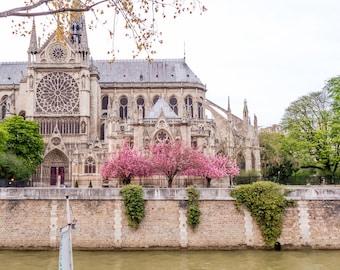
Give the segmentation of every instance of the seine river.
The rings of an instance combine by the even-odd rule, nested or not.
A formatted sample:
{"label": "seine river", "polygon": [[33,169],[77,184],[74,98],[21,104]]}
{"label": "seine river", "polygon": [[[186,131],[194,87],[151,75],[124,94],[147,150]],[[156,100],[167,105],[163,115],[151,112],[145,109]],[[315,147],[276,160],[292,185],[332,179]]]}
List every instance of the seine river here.
{"label": "seine river", "polygon": [[[324,270],[333,270],[340,269],[340,251],[280,251],[282,252],[274,251],[240,250],[242,251],[94,251],[74,251],[74,270],[172,270],[176,269],[185,270],[231,270],[235,269],[240,270]],[[0,270],[58,270],[58,251],[0,251]]]}

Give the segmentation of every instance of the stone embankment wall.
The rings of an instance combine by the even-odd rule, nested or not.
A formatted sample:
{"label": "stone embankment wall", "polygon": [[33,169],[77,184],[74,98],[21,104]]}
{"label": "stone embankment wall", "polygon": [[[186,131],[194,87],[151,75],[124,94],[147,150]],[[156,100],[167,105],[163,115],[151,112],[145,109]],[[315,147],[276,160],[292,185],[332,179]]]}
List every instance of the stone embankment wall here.
{"label": "stone embankment wall", "polygon": [[[144,193],[146,216],[137,230],[133,229],[128,226],[123,203],[120,193],[120,189],[111,188],[99,189],[83,189],[79,188],[63,189],[39,188],[1,188],[0,193],[0,249],[58,249],[59,245],[60,228],[67,224],[65,195],[70,197],[71,213],[71,219],[75,218],[77,222],[76,229],[72,231],[73,245],[74,249],[102,250],[107,249],[226,249],[263,248],[264,244],[260,231],[248,211],[244,209],[240,211],[236,210],[233,199],[229,194],[230,189],[200,189],[201,195],[200,199],[201,219],[199,226],[193,231],[186,223],[187,199],[186,189],[144,189]],[[319,249],[340,249],[340,188],[310,187],[298,188],[294,187],[288,198],[298,201],[296,207],[289,208],[285,211],[282,234],[279,240],[283,248],[290,249],[312,248]]]}

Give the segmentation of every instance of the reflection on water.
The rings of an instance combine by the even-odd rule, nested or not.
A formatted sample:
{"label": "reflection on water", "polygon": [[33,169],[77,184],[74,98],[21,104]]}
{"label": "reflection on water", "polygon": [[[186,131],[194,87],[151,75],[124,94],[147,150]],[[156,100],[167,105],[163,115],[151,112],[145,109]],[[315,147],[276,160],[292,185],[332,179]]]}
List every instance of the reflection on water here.
{"label": "reflection on water", "polygon": [[[81,270],[172,270],[176,269],[185,270],[207,270],[215,269],[222,270],[226,269],[231,270],[235,269],[240,270],[329,270],[340,269],[340,251],[280,251],[282,252],[268,251],[243,250],[239,251],[74,251],[74,270]],[[58,270],[58,251],[0,251],[0,270]]]}

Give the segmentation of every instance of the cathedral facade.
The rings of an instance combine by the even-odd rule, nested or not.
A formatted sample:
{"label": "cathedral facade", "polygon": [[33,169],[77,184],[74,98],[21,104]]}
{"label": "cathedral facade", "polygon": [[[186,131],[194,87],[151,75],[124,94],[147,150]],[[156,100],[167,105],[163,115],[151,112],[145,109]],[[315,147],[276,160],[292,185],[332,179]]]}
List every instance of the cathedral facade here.
{"label": "cathedral facade", "polygon": [[223,153],[236,160],[241,170],[260,171],[260,154],[257,130],[257,121],[255,115],[252,126],[245,101],[243,115],[240,119],[231,113],[229,101],[226,109],[206,99],[206,87],[189,67],[184,59],[156,59],[149,63],[145,60],[92,60],[88,46],[85,21],[82,17],[71,25],[69,38],[61,43],[54,33],[41,47],[38,43],[34,23],[32,30],[27,62],[0,63],[0,120],[17,114],[27,119],[37,121],[40,125],[40,132],[43,136],[45,144],[44,158],[32,180],[33,186],[53,186],[61,183],[74,186],[76,180],[80,186],[87,186],[90,180],[94,186],[101,186],[103,180],[100,174],[100,169],[110,154],[118,150],[124,141],[128,141],[140,151],[144,151],[150,143],[180,140],[189,145],[197,147],[206,154]]}

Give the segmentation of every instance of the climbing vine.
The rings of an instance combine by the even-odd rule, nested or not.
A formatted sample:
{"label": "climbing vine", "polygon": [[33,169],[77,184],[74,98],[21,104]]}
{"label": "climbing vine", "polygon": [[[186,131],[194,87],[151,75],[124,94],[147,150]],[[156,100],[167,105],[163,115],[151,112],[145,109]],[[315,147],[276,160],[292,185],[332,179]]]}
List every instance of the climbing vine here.
{"label": "climbing vine", "polygon": [[201,212],[199,208],[199,202],[200,192],[192,186],[189,186],[187,189],[188,201],[187,218],[187,222],[189,226],[193,229],[199,224]]}
{"label": "climbing vine", "polygon": [[294,201],[285,199],[286,193],[283,192],[283,188],[278,184],[267,181],[259,181],[252,184],[242,185],[231,191],[230,195],[236,199],[235,205],[239,211],[241,205],[243,205],[248,209],[260,228],[263,237],[267,246],[273,247],[280,236],[282,231],[282,220],[284,211],[287,206],[293,206],[295,205]]}
{"label": "climbing vine", "polygon": [[136,230],[143,219],[145,215],[145,209],[143,195],[143,190],[141,186],[138,186],[129,184],[123,187],[122,186],[121,192],[124,202],[125,208],[125,212],[128,218],[128,222],[129,226],[135,228]]}

